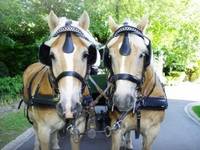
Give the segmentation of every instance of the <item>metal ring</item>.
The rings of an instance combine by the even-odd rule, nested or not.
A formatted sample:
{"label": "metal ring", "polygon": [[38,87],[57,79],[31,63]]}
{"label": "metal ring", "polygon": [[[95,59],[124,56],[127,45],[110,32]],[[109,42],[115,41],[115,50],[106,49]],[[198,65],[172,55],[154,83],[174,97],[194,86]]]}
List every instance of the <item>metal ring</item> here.
{"label": "metal ring", "polygon": [[106,126],[104,129],[104,134],[105,132],[106,137],[110,137],[112,132],[112,130],[110,126]]}

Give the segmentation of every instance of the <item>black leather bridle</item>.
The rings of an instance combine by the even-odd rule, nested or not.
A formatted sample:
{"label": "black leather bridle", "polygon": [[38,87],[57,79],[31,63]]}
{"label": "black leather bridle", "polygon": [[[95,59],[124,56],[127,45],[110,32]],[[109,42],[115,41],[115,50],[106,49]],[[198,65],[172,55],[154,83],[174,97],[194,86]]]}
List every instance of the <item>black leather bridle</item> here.
{"label": "black leather bridle", "polygon": [[[86,74],[84,77],[77,72],[75,71],[64,71],[60,73],[56,78],[53,74],[53,73],[51,65],[51,61],[49,57],[51,47],[47,45],[46,46],[44,42],[40,47],[39,56],[40,61],[44,64],[50,66],[54,80],[54,85],[55,83],[58,88],[58,83],[62,78],[67,77],[73,77],[80,81],[82,85],[82,94],[86,85],[86,77],[89,71],[89,69],[93,63],[95,61],[96,61],[96,57],[97,56],[90,56],[93,51],[94,55],[96,54],[96,48],[94,45],[94,44],[89,45],[88,50],[88,60]],[[55,37],[61,34],[66,33],[66,36],[63,48],[64,53],[72,53],[74,50],[73,42],[72,40],[71,33],[73,33],[77,36],[82,38],[92,43],[84,34],[80,29],[74,26],[73,26],[71,21],[67,21],[64,27],[59,28],[53,35],[52,37]],[[90,59],[94,59],[95,59],[95,60],[92,60],[92,63]],[[46,63],[47,62],[49,63]]]}
{"label": "black leather bridle", "polygon": [[[84,76],[84,78],[78,73],[74,71],[65,71],[61,73],[55,78],[56,85],[57,83],[58,85],[58,83],[62,78],[67,77],[73,77],[77,79],[81,82],[82,86],[82,94],[83,92],[83,91],[86,85],[86,80]],[[86,74],[87,76],[87,73]]]}
{"label": "black leather bridle", "polygon": [[[115,37],[119,36],[120,34],[124,33],[124,39],[122,45],[120,49],[120,54],[125,56],[129,55],[131,50],[128,37],[128,33],[132,33],[142,38],[142,39],[146,39],[150,42],[148,43],[150,44],[146,45],[149,53],[149,57],[151,57],[151,42],[147,37],[143,35],[142,31],[132,26],[130,26],[126,23],[124,23],[124,25],[118,29],[117,29],[113,35],[108,41],[107,43],[112,39]],[[109,68],[111,73],[109,80],[111,83],[116,83],[116,81],[121,80],[126,80],[136,84],[138,88],[139,87],[142,85],[144,78],[144,73],[146,68],[150,63],[150,58],[147,59],[149,59],[147,64],[146,65],[145,61],[147,61],[145,57],[144,59],[144,63],[142,74],[142,77],[143,78],[139,79],[137,77],[130,74],[124,73],[114,74],[114,73],[111,67],[112,67],[110,64]],[[106,49],[105,51],[108,51],[108,48],[106,44]],[[104,57],[104,59],[109,59],[105,57]],[[107,53],[109,52],[105,52]]]}
{"label": "black leather bridle", "polygon": [[110,77],[109,81],[112,83],[114,83],[119,80],[126,80],[134,83],[138,86],[139,86],[143,83],[143,79],[139,79],[136,77],[132,75],[125,73],[121,73],[119,74],[114,74]]}

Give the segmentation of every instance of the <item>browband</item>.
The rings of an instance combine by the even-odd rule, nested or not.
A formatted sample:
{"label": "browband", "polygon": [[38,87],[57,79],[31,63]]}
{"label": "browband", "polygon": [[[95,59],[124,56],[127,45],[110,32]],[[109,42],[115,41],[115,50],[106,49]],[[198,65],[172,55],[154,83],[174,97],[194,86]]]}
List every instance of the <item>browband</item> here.
{"label": "browband", "polygon": [[137,35],[143,38],[144,36],[141,30],[138,29],[132,26],[126,25],[123,26],[117,29],[113,35],[113,37],[115,37],[119,36],[119,34],[126,32],[132,32]]}
{"label": "browband", "polygon": [[67,22],[65,26],[58,29],[54,35],[52,36],[54,37],[58,36],[60,34],[67,32],[72,32],[76,34],[76,35],[85,39],[89,41],[88,39],[79,28],[73,26],[69,23]]}

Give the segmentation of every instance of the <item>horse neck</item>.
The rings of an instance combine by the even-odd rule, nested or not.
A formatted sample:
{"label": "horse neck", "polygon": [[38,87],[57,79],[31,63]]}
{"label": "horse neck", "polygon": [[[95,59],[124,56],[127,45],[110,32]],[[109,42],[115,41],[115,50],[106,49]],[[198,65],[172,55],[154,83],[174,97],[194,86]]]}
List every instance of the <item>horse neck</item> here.
{"label": "horse neck", "polygon": [[153,69],[153,68],[151,65],[147,67],[145,73],[144,78],[144,82],[141,89],[141,92],[143,96],[150,96],[154,97],[152,96],[159,97],[165,97],[165,92],[161,82],[160,81],[155,72]]}

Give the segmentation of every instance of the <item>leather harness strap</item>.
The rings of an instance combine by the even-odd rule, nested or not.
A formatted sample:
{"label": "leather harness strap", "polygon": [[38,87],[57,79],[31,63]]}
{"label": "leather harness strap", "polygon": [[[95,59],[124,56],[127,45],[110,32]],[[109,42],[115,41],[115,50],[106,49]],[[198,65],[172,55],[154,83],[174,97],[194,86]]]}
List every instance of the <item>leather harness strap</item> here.
{"label": "leather harness strap", "polygon": [[64,77],[65,77],[69,76],[74,77],[79,80],[82,84],[84,87],[86,84],[84,78],[78,73],[74,71],[65,71],[60,74],[58,76],[55,81],[58,83],[60,80],[61,79]]}
{"label": "leather harness strap", "polygon": [[125,73],[127,74],[120,73],[122,74],[113,74],[115,75],[111,76],[110,81],[112,83],[116,82],[118,80],[128,80],[129,81],[137,84],[137,86],[140,86],[142,82],[142,79],[137,79],[137,77],[135,77],[132,75]]}

